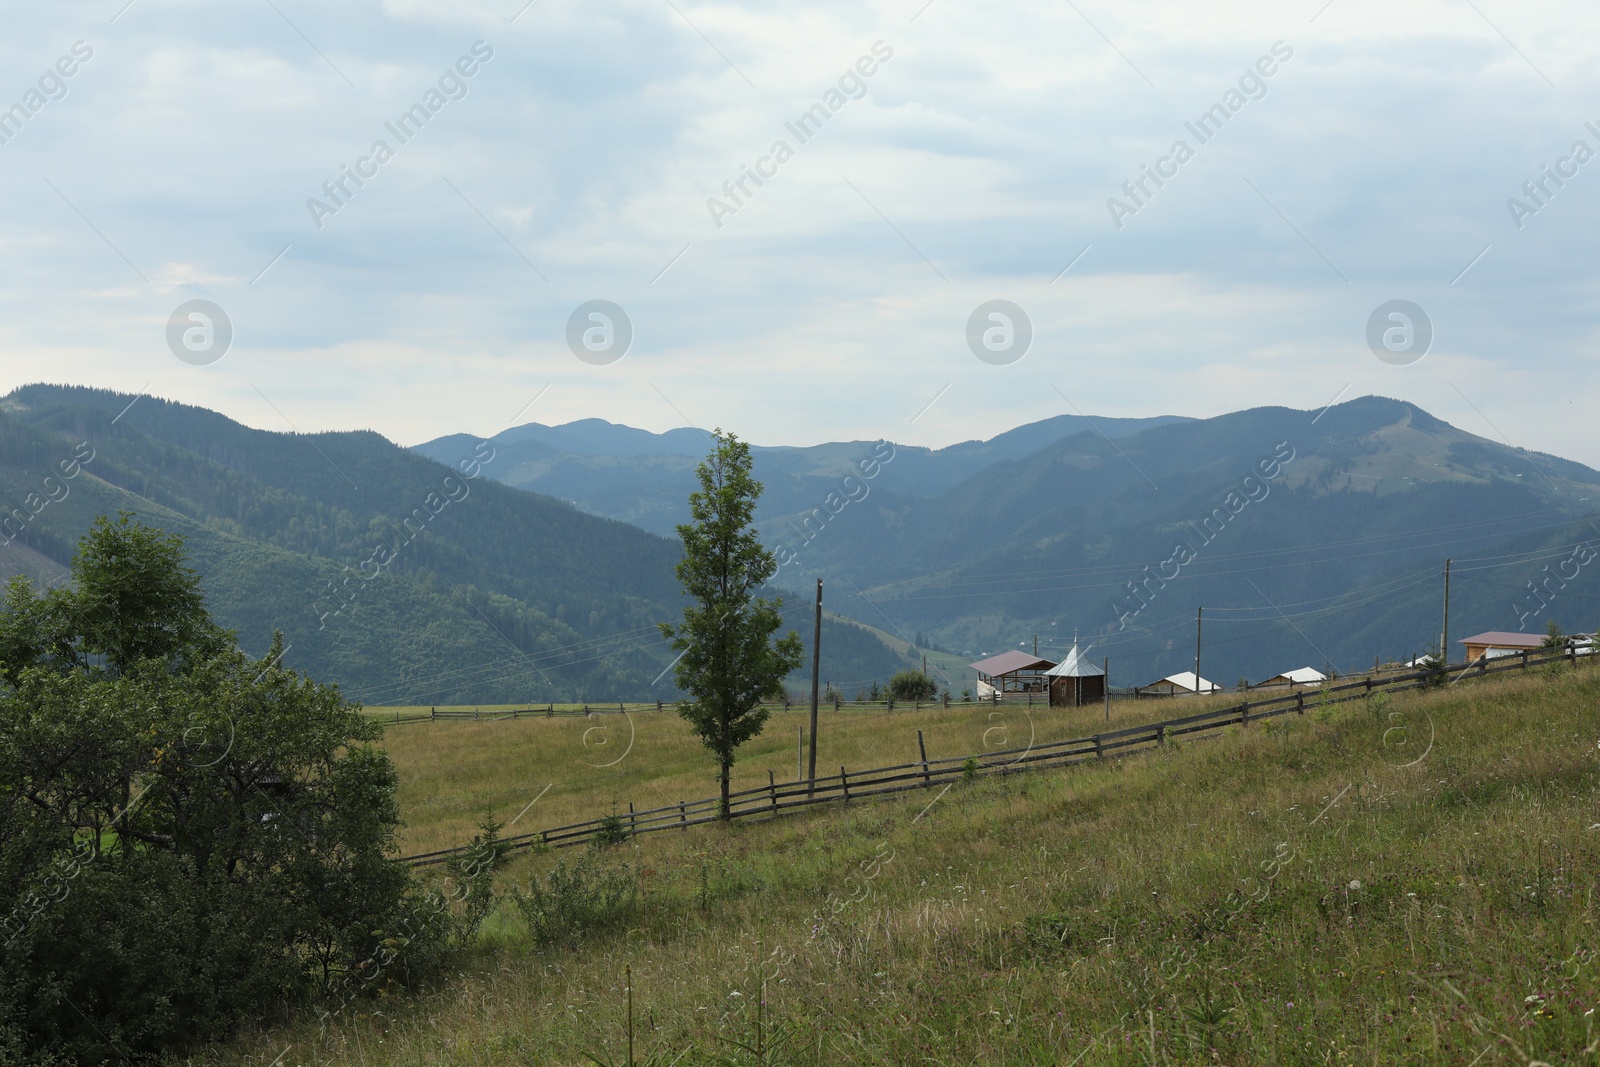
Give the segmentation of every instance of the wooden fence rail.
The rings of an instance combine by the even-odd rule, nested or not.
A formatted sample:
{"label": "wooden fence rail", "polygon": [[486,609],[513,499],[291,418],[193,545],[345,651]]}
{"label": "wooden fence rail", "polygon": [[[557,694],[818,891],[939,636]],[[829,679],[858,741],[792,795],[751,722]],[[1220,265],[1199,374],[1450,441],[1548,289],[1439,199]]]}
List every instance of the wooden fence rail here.
{"label": "wooden fence rail", "polygon": [[[369,709],[374,719],[389,725],[444,721],[496,721],[529,718],[559,718],[676,711],[676,703],[672,701],[622,702],[557,708],[552,704],[506,709],[430,709],[429,713],[389,714],[378,708]],[[838,711],[868,711],[888,713],[932,709],[958,709],[1011,705],[1048,707],[1046,694],[1013,694],[993,699],[910,701],[879,700],[855,701],[841,699],[824,703]],[[802,704],[794,702],[774,702],[762,705],[770,710],[801,708]]]}
{"label": "wooden fence rail", "polygon": [[[1069,765],[1158,748],[1171,739],[1205,734],[1289,714],[1304,715],[1308,704],[1306,689],[1294,693],[1069,740],[957,757],[927,758],[919,737],[919,759],[906,764],[849,772],[842,765],[839,774],[810,780],[768,784],[729,793],[730,817],[777,816],[780,812],[841,799],[848,802],[933,786],[972,775],[990,775]],[[503,838],[509,848],[564,847],[588,843],[603,834],[621,832],[630,836],[711,823],[719,818],[720,798],[714,797],[636,812],[630,803],[628,816],[592,820]],[[1316,687],[1309,703],[1313,709],[1365,698],[1376,690],[1404,691],[1567,659],[1577,661],[1576,649],[1566,649],[1540,655],[1521,654],[1380,678]],[[440,864],[467,853],[468,845],[400,858],[399,862],[417,866]]]}

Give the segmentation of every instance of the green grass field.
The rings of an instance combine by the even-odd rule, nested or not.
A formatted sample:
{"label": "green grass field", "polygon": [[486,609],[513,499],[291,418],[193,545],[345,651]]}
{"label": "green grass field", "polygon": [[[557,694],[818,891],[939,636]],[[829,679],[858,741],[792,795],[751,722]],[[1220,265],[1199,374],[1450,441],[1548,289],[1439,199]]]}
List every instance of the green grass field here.
{"label": "green grass field", "polygon": [[[1583,663],[1308,712],[1127,759],[967,783],[886,800],[640,838],[588,854],[593,862],[634,871],[642,891],[627,925],[562,948],[535,948],[509,905],[490,918],[483,942],[430,994],[365,1000],[323,1028],[309,1020],[242,1037],[206,1064],[561,1064],[625,1062],[625,967],[630,967],[639,1063],[970,1064],[1597,1064],[1600,944],[1595,895],[1600,856],[1600,672]],[[572,771],[585,752],[577,723],[452,723],[390,730],[416,843],[448,843],[490,784],[504,784],[495,810],[512,813],[551,777],[560,781],[529,813],[597,815],[615,800],[708,791],[709,764],[666,716],[641,726],[633,754],[608,771]],[[930,712],[825,723],[828,761],[884,762],[911,755],[919,725],[940,755],[974,747],[987,725]],[[792,720],[775,717],[765,738],[744,755],[744,775],[792,766]],[[520,858],[504,875],[515,882],[577,859],[576,850]],[[1170,701],[1137,706],[1171,715]]]}

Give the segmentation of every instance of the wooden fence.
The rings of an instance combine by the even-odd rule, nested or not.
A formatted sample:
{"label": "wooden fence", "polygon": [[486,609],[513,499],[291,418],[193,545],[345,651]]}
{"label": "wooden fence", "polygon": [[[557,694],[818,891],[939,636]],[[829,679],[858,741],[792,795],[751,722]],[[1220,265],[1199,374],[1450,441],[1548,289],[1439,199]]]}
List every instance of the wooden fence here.
{"label": "wooden fence", "polygon": [[[541,708],[530,706],[525,708],[464,710],[459,708],[439,709],[432,707],[428,713],[390,714],[373,709],[370,717],[385,724],[403,724],[440,721],[491,721],[536,718],[585,717],[595,715],[674,711],[676,702],[620,702],[557,708],[553,703]],[[1045,708],[1048,704],[1047,694],[1005,694],[1005,699],[909,701],[880,700],[872,701],[855,701],[838,699],[822,704],[837,711],[904,711],[928,708],[969,708],[1009,705]],[[810,708],[807,702],[783,701],[763,704],[768,710]]]}
{"label": "wooden fence", "polygon": [[[1159,748],[1171,739],[1192,737],[1281,716],[1365,698],[1376,690],[1400,691],[1442,684],[1568,659],[1576,661],[1578,653],[1572,648],[1541,654],[1520,654],[1442,668],[1329,685],[1082,738],[960,757],[928,759],[918,730],[919,759],[915,762],[852,772],[841,766],[837,775],[778,784],[770,770],[768,785],[730,793],[730,816],[736,818],[771,816],[819,803],[839,801],[846,803],[956,781],[969,774],[1004,775],[1033,769],[1064,766]],[[720,799],[715,797],[638,811],[630,804],[626,814],[532,832],[502,839],[511,849],[582,845],[619,831],[629,836],[678,829],[718,820]],[[464,846],[401,858],[400,862],[421,866],[445,863],[468,852]]]}

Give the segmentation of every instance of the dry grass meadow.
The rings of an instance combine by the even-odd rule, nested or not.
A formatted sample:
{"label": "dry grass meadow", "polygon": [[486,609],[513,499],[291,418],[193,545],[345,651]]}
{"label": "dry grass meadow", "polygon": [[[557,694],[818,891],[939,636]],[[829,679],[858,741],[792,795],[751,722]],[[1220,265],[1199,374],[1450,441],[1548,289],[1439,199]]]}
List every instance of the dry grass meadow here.
{"label": "dry grass meadow", "polygon": [[[902,1064],[1600,1064],[1600,927],[1595,897],[1600,850],[1600,671],[1586,662],[1323,709],[1120,760],[969,782],[892,799],[638,838],[605,848],[524,856],[503,873],[506,886],[584,861],[635,881],[638,903],[615,928],[577,931],[560,947],[534,944],[514,907],[502,905],[448,978],[431,991],[358,1001],[321,1025],[310,1018],[247,1035],[204,1059],[215,1064],[449,1065],[627,1063],[627,968],[631,968],[635,1063]],[[611,770],[581,770],[581,725],[570,723],[439,724],[390,731],[416,847],[453,841],[483,802],[512,813],[546,780],[559,783],[534,807],[552,821],[601,813],[615,800],[674,800],[708,791],[708,766],[673,718],[641,723],[632,754]],[[931,711],[825,723],[825,763],[886,763],[912,756],[919,725],[938,755],[976,748],[987,723]],[[742,775],[792,767],[793,718],[775,717],[766,737],[743,754]],[[1088,724],[1059,722],[1063,736]]]}

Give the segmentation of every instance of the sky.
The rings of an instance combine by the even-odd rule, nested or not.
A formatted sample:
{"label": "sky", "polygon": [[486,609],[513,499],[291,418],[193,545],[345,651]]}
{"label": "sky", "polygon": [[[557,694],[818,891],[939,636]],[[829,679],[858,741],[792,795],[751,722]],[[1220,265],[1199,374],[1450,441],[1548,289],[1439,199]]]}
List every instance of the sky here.
{"label": "sky", "polygon": [[77,0],[12,8],[0,46],[0,306],[0,392],[37,380],[92,385],[206,406],[264,430],[373,429],[400,443],[593,417],[654,429],[716,425],[763,445],[878,438],[940,447],[1058,414],[1208,416],[1266,404],[1309,409],[1370,393],[1406,399],[1473,433],[1600,466],[1595,320],[1600,212],[1600,19],[1578,2],[1298,0],[1252,3],[1079,0],[974,5],[947,0],[766,5],[674,0],[404,0],[358,5],[335,0]]}

